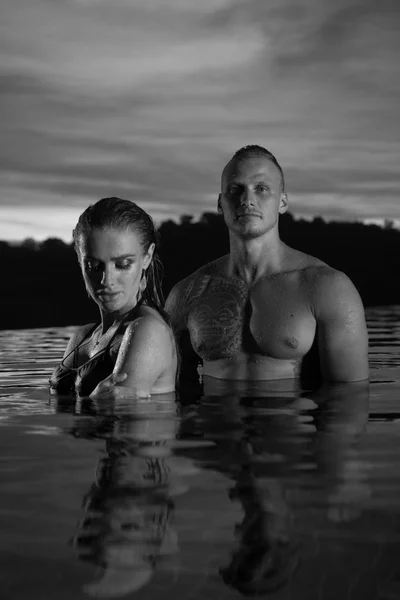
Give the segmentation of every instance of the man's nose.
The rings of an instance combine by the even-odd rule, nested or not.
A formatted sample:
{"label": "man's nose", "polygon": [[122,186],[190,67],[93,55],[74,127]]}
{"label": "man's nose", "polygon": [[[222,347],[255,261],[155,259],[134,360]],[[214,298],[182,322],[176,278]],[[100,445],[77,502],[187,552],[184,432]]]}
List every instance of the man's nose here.
{"label": "man's nose", "polygon": [[241,195],[240,200],[240,205],[243,206],[253,206],[254,204],[254,196],[253,191],[247,188],[244,188]]}

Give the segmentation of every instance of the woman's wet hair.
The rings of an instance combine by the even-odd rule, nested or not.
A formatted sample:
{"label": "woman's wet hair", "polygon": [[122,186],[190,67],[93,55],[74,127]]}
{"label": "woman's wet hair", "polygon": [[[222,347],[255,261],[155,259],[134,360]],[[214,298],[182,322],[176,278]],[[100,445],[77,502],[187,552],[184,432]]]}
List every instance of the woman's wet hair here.
{"label": "woman's wet hair", "polygon": [[100,200],[86,209],[80,216],[77,224],[73,232],[73,239],[76,252],[79,256],[81,240],[90,235],[93,230],[110,228],[127,230],[128,229],[134,230],[137,234],[144,253],[148,251],[153,242],[155,246],[151,262],[146,271],[147,284],[141,298],[142,302],[155,309],[169,325],[170,319],[164,308],[164,299],[161,285],[162,277],[162,265],[158,255],[159,241],[159,235],[149,214],[132,201],[115,197],[109,197]]}

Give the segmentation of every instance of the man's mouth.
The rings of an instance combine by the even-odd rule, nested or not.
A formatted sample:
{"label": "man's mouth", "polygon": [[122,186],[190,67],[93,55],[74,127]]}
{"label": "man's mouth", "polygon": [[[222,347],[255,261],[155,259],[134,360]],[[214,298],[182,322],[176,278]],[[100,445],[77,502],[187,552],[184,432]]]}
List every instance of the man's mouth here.
{"label": "man's mouth", "polygon": [[252,217],[260,217],[262,216],[258,213],[254,212],[242,212],[244,213],[239,213],[235,216],[237,220],[241,218]]}

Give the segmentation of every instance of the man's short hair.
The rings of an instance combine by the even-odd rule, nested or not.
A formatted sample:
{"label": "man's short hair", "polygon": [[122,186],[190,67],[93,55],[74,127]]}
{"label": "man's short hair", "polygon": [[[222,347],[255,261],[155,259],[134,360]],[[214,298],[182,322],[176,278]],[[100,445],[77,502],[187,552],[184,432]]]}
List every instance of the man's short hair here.
{"label": "man's short hair", "polygon": [[272,162],[276,166],[280,173],[281,177],[281,184],[282,192],[286,191],[285,190],[285,183],[284,174],[282,169],[279,163],[274,155],[270,151],[265,148],[258,145],[246,145],[235,152],[230,162],[237,159],[241,160],[255,156],[262,156],[266,158]]}

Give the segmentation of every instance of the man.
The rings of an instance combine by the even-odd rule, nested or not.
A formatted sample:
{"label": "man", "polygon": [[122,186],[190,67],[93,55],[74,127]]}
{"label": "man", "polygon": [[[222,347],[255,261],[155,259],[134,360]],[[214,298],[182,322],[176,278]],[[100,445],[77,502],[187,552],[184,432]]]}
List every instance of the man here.
{"label": "man", "polygon": [[324,382],[354,382],[368,379],[368,340],[363,306],[358,293],[347,276],[314,257],[289,247],[279,238],[278,223],[279,215],[286,212],[288,205],[282,169],[274,156],[264,148],[252,145],[239,149],[223,170],[217,211],[222,214],[229,231],[230,253],[206,265],[176,285],[170,292],[166,305],[179,339],[188,334],[193,349],[203,362],[203,375],[213,378],[238,381],[295,380],[301,375],[308,358],[317,353],[320,373]]}

